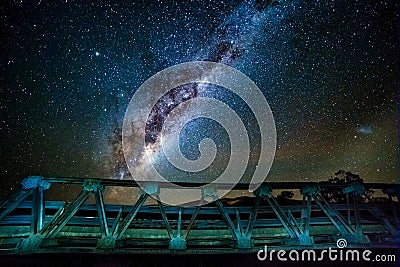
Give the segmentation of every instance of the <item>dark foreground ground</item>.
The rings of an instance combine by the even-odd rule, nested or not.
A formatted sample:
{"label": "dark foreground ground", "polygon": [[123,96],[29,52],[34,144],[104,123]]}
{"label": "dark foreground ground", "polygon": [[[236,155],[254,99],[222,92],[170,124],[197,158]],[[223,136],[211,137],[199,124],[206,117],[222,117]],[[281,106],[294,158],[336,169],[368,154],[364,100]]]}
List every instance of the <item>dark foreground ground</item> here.
{"label": "dark foreground ground", "polygon": [[394,266],[399,266],[399,261],[400,257],[399,250],[393,249],[374,249],[373,254],[396,255],[396,262],[372,262],[358,261],[348,262],[344,261],[300,262],[292,262],[294,261],[281,262],[276,259],[273,261],[258,261],[256,254],[240,254],[218,255],[128,255],[80,254],[48,254],[26,255],[4,255],[0,256],[0,266],[27,266],[31,267],[38,266],[66,266],[70,267],[75,266],[115,267],[130,266],[134,267],[149,266],[175,266],[173,267],[188,266],[192,267],[213,266],[285,266],[335,266],[339,267],[346,266],[383,266],[387,267]]}

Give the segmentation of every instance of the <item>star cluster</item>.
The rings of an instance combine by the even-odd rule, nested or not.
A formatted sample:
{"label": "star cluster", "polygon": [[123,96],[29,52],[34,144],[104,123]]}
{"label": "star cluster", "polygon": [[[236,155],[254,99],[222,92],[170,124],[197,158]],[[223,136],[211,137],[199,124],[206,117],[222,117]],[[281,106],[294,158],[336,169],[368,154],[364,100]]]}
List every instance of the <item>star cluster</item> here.
{"label": "star cluster", "polygon": [[[27,175],[119,177],[118,173],[124,165],[119,138],[124,113],[131,97],[142,83],[157,72],[174,64],[197,60],[208,60],[228,64],[248,75],[260,88],[271,106],[276,123],[278,140],[275,161],[267,179],[275,181],[305,181],[324,180],[340,169],[356,172],[367,181],[396,182],[398,178],[397,47],[397,4],[395,0],[313,1],[260,1],[120,1],[116,2],[56,1],[10,1],[0,6],[0,68],[1,154],[0,171],[3,178],[0,190],[4,195]],[[160,100],[171,108],[199,94],[197,86],[192,85],[173,91]],[[164,104],[154,107],[147,126],[147,140],[154,143],[168,109],[160,116]],[[227,99],[233,107],[245,113],[247,109],[222,89],[205,93],[219,99]],[[200,135],[196,133],[202,123],[194,123],[197,127],[187,127],[188,133],[181,139],[197,140]],[[190,95],[176,100],[176,95],[185,92]]]}

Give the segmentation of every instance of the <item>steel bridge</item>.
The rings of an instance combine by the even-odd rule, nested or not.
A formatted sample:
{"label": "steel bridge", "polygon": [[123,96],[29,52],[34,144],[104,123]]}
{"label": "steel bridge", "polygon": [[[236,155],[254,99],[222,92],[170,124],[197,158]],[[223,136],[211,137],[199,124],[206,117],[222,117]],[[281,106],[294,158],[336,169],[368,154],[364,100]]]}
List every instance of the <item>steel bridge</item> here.
{"label": "steel bridge", "polygon": [[[168,206],[158,201],[153,204],[146,204],[147,199],[165,185],[152,183],[153,191],[145,190],[131,205],[109,204],[104,202],[104,190],[108,187],[139,187],[134,181],[79,178],[47,178],[39,176],[30,176],[23,180],[21,190],[0,205],[0,254],[65,253],[128,253],[151,254],[253,253],[266,245],[282,249],[326,248],[330,246],[335,247],[339,238],[347,239],[348,247],[380,247],[397,248],[399,243],[398,194],[399,184],[364,183],[356,182],[339,184],[295,182],[264,183],[254,193],[254,197],[249,197],[246,203],[233,204],[217,198],[218,189],[223,189],[225,185],[215,185],[202,196],[210,196],[217,200],[206,205],[197,207],[180,207]],[[79,186],[81,191],[73,201],[56,201],[46,200],[45,193],[54,184],[62,184],[66,186]],[[293,204],[281,205],[277,200],[276,193],[283,190],[299,190],[304,198]],[[346,198],[345,203],[331,204],[324,195],[325,190],[339,190]],[[388,201],[375,203],[366,193],[366,189],[379,189],[386,195]],[[238,184],[233,190],[247,190],[248,185]],[[90,196],[94,196],[94,201],[88,201]],[[180,185],[189,186],[195,185],[186,183]]]}

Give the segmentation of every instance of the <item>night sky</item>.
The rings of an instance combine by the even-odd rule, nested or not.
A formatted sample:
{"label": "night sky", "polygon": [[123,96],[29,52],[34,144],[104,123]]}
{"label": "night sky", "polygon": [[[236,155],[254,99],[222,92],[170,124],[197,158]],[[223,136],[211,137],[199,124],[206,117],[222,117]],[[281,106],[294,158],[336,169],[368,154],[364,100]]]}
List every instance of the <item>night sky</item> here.
{"label": "night sky", "polygon": [[[18,187],[23,177],[34,174],[46,176],[81,176],[125,179],[121,172],[123,164],[117,138],[128,103],[140,85],[157,72],[179,63],[197,60],[208,60],[227,64],[249,76],[263,92],[273,112],[277,133],[277,147],[275,159],[267,181],[324,181],[340,169],[357,173],[367,182],[398,182],[397,43],[398,29],[396,0],[270,1],[92,1],[7,1],[0,6],[0,127],[1,141],[0,152],[1,196]],[[204,123],[200,122],[194,127],[187,125],[188,149],[195,149],[194,153],[187,152],[186,156],[196,158],[196,147],[189,146],[205,136],[196,134]],[[213,87],[206,94],[217,99],[231,101],[235,98],[222,88]],[[211,122],[206,122],[216,131],[223,130]],[[238,99],[236,106],[238,113],[244,112]],[[219,156],[222,162],[226,155],[222,146]]]}

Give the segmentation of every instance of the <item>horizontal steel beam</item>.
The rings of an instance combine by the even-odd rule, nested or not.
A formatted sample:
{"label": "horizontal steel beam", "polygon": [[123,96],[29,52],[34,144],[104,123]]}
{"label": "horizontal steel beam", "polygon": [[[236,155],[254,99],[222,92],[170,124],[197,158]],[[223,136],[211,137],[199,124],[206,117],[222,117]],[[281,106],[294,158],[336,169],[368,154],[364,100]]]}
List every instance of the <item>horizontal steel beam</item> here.
{"label": "horizontal steel beam", "polygon": [[[140,187],[135,180],[124,180],[108,179],[96,178],[74,177],[43,177],[42,180],[52,183],[77,184],[83,184],[89,180],[107,186],[135,187]],[[300,189],[307,186],[312,185],[318,185],[324,188],[343,188],[345,184],[336,183],[336,184],[324,182],[269,182],[264,184],[270,185],[274,189]],[[364,183],[365,189],[380,189],[393,188],[398,189],[400,186],[399,184],[377,183]],[[175,185],[183,186],[188,187],[196,187],[208,184],[207,183],[187,182],[174,182]],[[248,190],[250,184],[246,183],[239,183],[234,186],[233,190]],[[230,189],[232,186],[232,184],[223,183],[215,184],[218,189]],[[158,183],[161,188],[170,188],[172,184],[159,182]]]}

